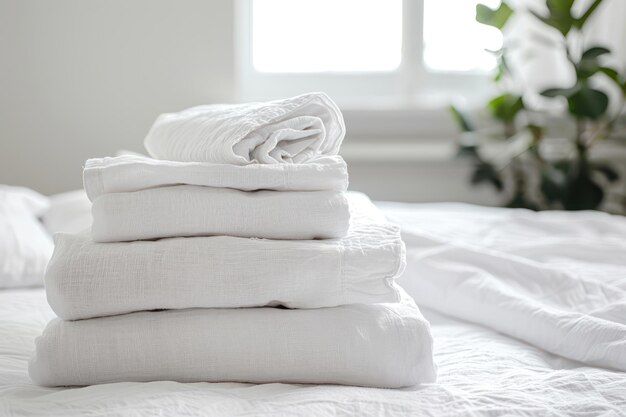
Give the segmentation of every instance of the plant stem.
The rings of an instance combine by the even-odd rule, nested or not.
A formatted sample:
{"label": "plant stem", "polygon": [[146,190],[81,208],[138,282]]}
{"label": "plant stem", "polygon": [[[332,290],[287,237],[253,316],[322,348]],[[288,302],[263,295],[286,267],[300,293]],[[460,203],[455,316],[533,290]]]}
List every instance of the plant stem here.
{"label": "plant stem", "polygon": [[584,140],[583,142],[584,127],[584,123],[583,119],[577,118],[576,119],[576,135],[575,140],[577,149],[579,150],[585,147]]}

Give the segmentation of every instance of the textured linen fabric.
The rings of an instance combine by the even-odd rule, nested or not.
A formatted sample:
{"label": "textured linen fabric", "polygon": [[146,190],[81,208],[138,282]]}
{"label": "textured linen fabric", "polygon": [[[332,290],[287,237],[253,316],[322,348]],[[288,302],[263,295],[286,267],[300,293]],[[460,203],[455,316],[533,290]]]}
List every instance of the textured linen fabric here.
{"label": "textured linen fabric", "polygon": [[[626,407],[626,373],[588,366],[556,356],[534,346],[485,327],[447,316],[440,316],[431,310],[419,308],[430,323],[434,344],[434,358],[438,368],[436,383],[427,383],[404,389],[382,389],[332,385],[216,383],[182,383],[171,381],[140,383],[127,382],[83,387],[43,387],[34,384],[28,374],[28,362],[34,355],[36,338],[55,315],[46,302],[43,288],[0,290],[0,410],[0,414],[23,417],[85,417],[123,416],[152,417],[156,415],[179,416],[212,416],[219,417],[264,415],[268,416],[315,417],[389,416],[398,417],[520,416],[559,417],[622,416]],[[449,213],[446,219],[452,224],[462,223],[468,210],[456,211],[440,207],[439,214]],[[608,262],[596,260],[596,273],[613,270],[614,266]],[[500,245],[519,243],[517,236],[502,235]],[[559,247],[544,247],[546,254],[559,254]],[[415,216],[422,217],[421,205],[415,204]]]}
{"label": "textured linen fabric", "polygon": [[48,199],[32,190],[25,188],[0,185],[0,288],[6,288],[30,286],[42,286],[44,272],[53,249],[52,239],[43,227],[37,216],[46,210],[49,204]]}
{"label": "textured linen fabric", "polygon": [[92,212],[93,217],[92,234],[94,241],[103,242],[126,241],[172,237],[224,235],[229,236],[280,239],[316,239],[337,238],[345,236],[349,225],[349,207],[344,192],[334,191],[258,191],[250,192],[231,189],[184,185],[160,187],[133,192],[104,194],[93,201]]}
{"label": "textured linen fabric", "polygon": [[242,166],[227,164],[218,164],[195,162],[181,162],[160,160],[134,155],[121,155],[123,156],[90,159],[86,161],[83,173],[83,184],[91,201],[103,194],[110,193],[136,191],[148,188],[181,184],[228,188],[250,191],[262,189],[284,191],[310,191],[327,190],[346,191],[348,183],[348,173],[345,161],[338,155],[320,158],[304,164],[254,164]]}
{"label": "textured linen fabric", "polygon": [[194,107],[177,113],[164,114],[158,117],[145,139],[144,145],[151,156],[158,159],[192,162],[207,162],[224,164],[245,165],[253,163],[267,164],[308,162],[322,155],[336,155],[345,135],[345,127],[342,115],[335,103],[325,93],[310,93],[291,98],[262,103],[230,104],[220,104]]}
{"label": "textured linen fabric", "polygon": [[29,367],[30,376],[35,383],[46,386],[90,385],[117,382],[172,380],[183,382],[207,382],[220,381],[251,382],[326,383],[391,388],[403,387],[436,380],[436,370],[432,355],[432,340],[428,323],[410,298],[404,294],[402,303],[378,304],[358,304],[320,309],[294,310],[275,308],[169,310],[157,312],[141,312],[124,315],[73,321],[52,320],[36,343],[36,354]]}
{"label": "textured linen fabric", "polygon": [[626,217],[596,212],[538,212],[489,208],[478,208],[466,205],[442,204],[425,205],[389,204],[384,206],[391,217],[402,225],[403,237],[407,246],[407,269],[399,282],[414,296],[419,305],[429,307],[442,313],[488,327],[557,355],[589,365],[626,371]]}
{"label": "textured linen fabric", "polygon": [[249,307],[271,305],[281,305],[291,308],[314,308],[356,303],[396,302],[400,298],[392,280],[404,270],[404,247],[398,227],[386,221],[381,212],[362,194],[349,193],[350,227],[347,237],[341,239],[297,241],[240,238],[224,236],[162,239],[155,241],[108,243],[93,243],[88,233],[76,235],[60,234],[55,235],[55,251],[47,269],[45,278],[48,301],[59,317],[69,320],[155,309],[180,309],[198,307]]}

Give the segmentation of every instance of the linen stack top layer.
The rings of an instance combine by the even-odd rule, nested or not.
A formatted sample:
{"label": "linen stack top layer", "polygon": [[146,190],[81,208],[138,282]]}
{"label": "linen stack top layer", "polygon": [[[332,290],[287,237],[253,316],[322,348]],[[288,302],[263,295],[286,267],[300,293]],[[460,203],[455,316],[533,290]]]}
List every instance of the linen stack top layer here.
{"label": "linen stack top layer", "polygon": [[388,222],[365,195],[347,192],[348,177],[346,164],[337,153],[346,130],[337,106],[324,94],[315,93],[267,103],[203,106],[159,117],[146,138],[146,147],[152,157],[128,156],[87,160],[83,175],[85,189],[92,203],[93,226],[82,234],[55,234],[55,251],[49,263],[45,278],[48,301],[59,318],[50,322],[36,343],[36,353],[28,368],[33,381],[44,386],[79,385],[132,381],[328,383],[393,388],[433,381],[436,377],[429,326],[412,300],[393,282],[405,266],[404,246],[398,227]]}

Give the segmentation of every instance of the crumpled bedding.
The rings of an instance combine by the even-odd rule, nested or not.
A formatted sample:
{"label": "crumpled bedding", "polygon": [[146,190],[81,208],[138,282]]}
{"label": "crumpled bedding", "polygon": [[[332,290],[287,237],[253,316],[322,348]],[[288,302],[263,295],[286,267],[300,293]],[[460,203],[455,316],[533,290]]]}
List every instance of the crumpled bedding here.
{"label": "crumpled bedding", "polygon": [[[27,363],[34,350],[34,339],[53,315],[41,289],[0,291],[0,415],[23,416],[110,416],[123,415],[146,416],[158,414],[173,416],[191,415],[226,416],[258,415],[277,416],[344,416],[367,415],[408,416],[480,416],[491,415],[552,416],[623,416],[626,409],[626,373],[587,365],[549,353],[533,344],[511,337],[480,324],[467,322],[473,317],[453,318],[422,307],[422,312],[431,322],[438,373],[437,383],[400,390],[385,390],[353,387],[277,384],[185,384],[169,382],[109,384],[75,389],[34,387],[27,375]],[[422,205],[382,204],[391,220],[399,221],[405,231],[409,254],[437,250],[432,241],[408,238],[410,228],[441,239],[453,240],[477,250],[487,248],[519,257],[532,256],[535,262],[572,274],[606,280],[619,288],[624,278],[623,260],[610,252],[622,248],[622,220],[597,213],[543,213],[538,216],[531,213],[452,204]],[[400,281],[415,299],[424,299],[411,284],[419,278],[410,268]]]}
{"label": "crumpled bedding", "polygon": [[457,318],[480,324],[521,340],[554,354],[590,365],[626,371],[626,217],[596,212],[532,212],[527,210],[483,209],[461,205],[423,205],[416,209],[412,205],[395,204],[387,205],[386,214],[402,225],[403,237],[407,246],[407,268],[401,283],[414,297],[417,303]]}

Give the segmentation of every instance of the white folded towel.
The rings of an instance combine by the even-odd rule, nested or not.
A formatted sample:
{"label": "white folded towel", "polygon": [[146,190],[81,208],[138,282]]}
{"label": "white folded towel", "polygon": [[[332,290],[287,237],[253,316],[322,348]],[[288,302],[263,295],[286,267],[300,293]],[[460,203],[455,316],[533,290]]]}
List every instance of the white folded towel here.
{"label": "white folded towel", "polygon": [[232,189],[185,185],[161,187],[132,192],[104,194],[93,201],[92,210],[93,219],[92,236],[95,242],[126,241],[172,237],[220,235],[277,239],[320,239],[344,237],[349,227],[349,207],[344,192],[334,191],[259,191],[249,192]]}
{"label": "white folded towel", "polygon": [[348,193],[351,216],[349,233],[344,239],[299,241],[236,238],[227,236],[166,239],[123,243],[93,243],[87,233],[77,235],[55,234],[55,251],[48,265],[45,280],[48,302],[59,317],[70,320],[125,313],[141,310],[282,305],[291,308],[314,308],[356,303],[394,302],[399,300],[397,289],[392,285],[395,278],[401,274],[405,265],[405,251],[398,227],[386,221],[381,212],[362,194]]}
{"label": "white folded towel", "polygon": [[304,163],[315,159],[322,155],[336,155],[346,132],[342,115],[335,103],[325,93],[311,93],[291,98],[263,103],[225,104],[198,106],[176,113],[164,114],[158,117],[145,139],[145,147],[151,156],[158,159],[181,161],[192,161],[241,165],[251,164]]}
{"label": "white folded towel", "polygon": [[52,320],[36,342],[36,353],[29,365],[30,378],[37,384],[48,386],[88,385],[128,381],[172,380],[182,382],[219,382],[230,381],[260,383],[278,382],[291,383],[325,383],[394,388],[435,381],[437,375],[432,354],[432,339],[428,323],[410,298],[404,294],[402,303],[384,304],[357,304],[323,309],[293,310],[274,308],[173,310],[156,312],[142,312],[110,317],[73,321]]}
{"label": "white folded towel", "polygon": [[123,155],[123,156],[92,159],[86,161],[83,173],[84,188],[92,201],[100,195],[110,193],[136,191],[154,187],[181,184],[227,188],[232,188],[247,191],[259,190],[298,191],[310,191],[327,190],[346,191],[348,183],[348,175],[345,161],[339,155],[322,157],[305,164],[254,164],[243,166],[227,164],[217,164],[197,162],[181,162],[160,160],[134,155]]}

